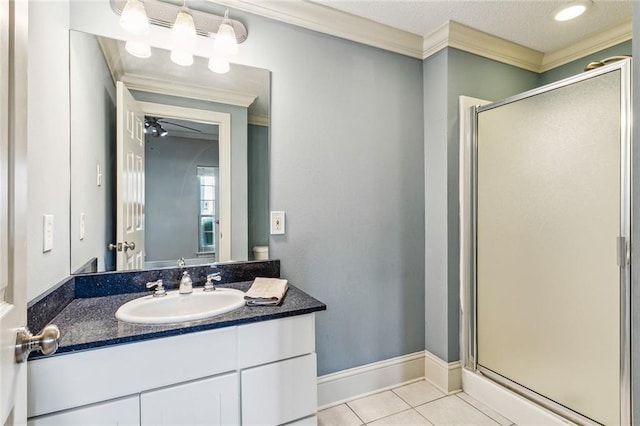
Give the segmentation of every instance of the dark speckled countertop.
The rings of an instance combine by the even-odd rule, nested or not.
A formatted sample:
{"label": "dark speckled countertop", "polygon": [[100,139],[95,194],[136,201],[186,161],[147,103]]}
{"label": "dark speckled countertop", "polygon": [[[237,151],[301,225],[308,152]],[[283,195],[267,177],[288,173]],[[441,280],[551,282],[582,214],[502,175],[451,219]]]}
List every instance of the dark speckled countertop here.
{"label": "dark speckled countertop", "polygon": [[[51,356],[164,337],[306,314],[326,310],[326,305],[290,284],[286,294],[279,306],[245,306],[225,314],[202,320],[170,324],[136,324],[120,321],[115,318],[115,313],[120,306],[128,301],[151,294],[144,284],[162,278],[168,291],[177,286],[182,269],[175,268],[149,271],[98,274],[72,277],[56,286],[49,292],[30,302],[28,310],[28,326],[35,334],[47,323],[57,324],[61,334],[58,351]],[[194,279],[194,291],[202,291],[201,287],[207,274],[214,268],[222,273],[222,282],[215,286],[247,291],[256,276],[276,278],[280,276],[279,261],[254,262],[187,268]],[[38,350],[29,355],[29,361],[43,356]]]}
{"label": "dark speckled countertop", "polygon": [[[123,322],[115,319],[115,312],[123,304],[129,301],[150,294],[148,293],[134,293],[75,299],[64,308],[51,322],[59,327],[61,334],[57,355],[82,350],[93,349],[113,345],[171,336],[249,323],[299,315],[325,310],[327,306],[290,284],[289,284],[289,288],[280,306],[245,306],[234,311],[208,319],[181,323],[148,325]],[[251,286],[251,281],[235,283],[219,286],[221,288],[233,288],[245,291]],[[29,359],[35,359],[42,356],[40,352],[34,352]],[[193,291],[202,291],[199,287]]]}

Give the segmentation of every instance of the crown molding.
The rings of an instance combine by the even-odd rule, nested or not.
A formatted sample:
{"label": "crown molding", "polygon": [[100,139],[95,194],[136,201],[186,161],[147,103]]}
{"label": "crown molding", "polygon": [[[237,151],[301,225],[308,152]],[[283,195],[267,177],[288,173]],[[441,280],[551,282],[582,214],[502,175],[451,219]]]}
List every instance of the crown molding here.
{"label": "crown molding", "polygon": [[269,125],[269,118],[270,117],[262,115],[250,114],[248,116],[248,124],[266,127],[270,126]]}
{"label": "crown molding", "polygon": [[544,72],[557,67],[582,58],[602,50],[632,39],[632,18],[629,19],[600,33],[583,40],[568,47],[551,53],[545,54],[542,62],[541,71]]}
{"label": "crown molding", "polygon": [[444,48],[448,47],[449,43],[450,22],[446,22],[435,30],[423,38],[423,46],[422,59],[426,59]]}
{"label": "crown molding", "polygon": [[452,47],[460,50],[538,73],[544,72],[601,50],[631,39],[631,19],[568,47],[546,54],[452,21],[447,22],[431,33],[424,37],[401,30],[319,4],[303,0],[209,0],[215,3],[330,35],[419,59],[425,59],[446,47]]}
{"label": "crown molding", "polygon": [[463,25],[453,21],[448,21],[449,31],[448,46],[474,54],[531,71],[539,72],[544,55],[543,53],[509,41]]}
{"label": "crown molding", "polygon": [[213,88],[207,88],[200,86],[193,86],[177,82],[151,78],[126,73],[115,77],[124,82],[129,89],[157,93],[166,95],[183,97],[226,104],[239,106],[248,108],[255,100],[257,96],[250,94],[221,90]]}
{"label": "crown molding", "polygon": [[405,55],[423,60],[422,51],[423,37],[360,17],[328,7],[323,5],[302,0],[293,1],[287,0],[211,0],[212,2],[308,29]]}

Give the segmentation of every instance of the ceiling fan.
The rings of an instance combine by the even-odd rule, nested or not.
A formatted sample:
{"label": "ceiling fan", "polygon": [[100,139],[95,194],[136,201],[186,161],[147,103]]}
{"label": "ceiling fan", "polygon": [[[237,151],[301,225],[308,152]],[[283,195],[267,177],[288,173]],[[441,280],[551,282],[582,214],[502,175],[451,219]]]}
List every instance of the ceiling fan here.
{"label": "ceiling fan", "polygon": [[184,128],[200,133],[201,133],[201,130],[166,120],[162,118],[158,117],[145,116],[144,127],[144,132],[154,137],[163,137],[168,135],[168,131],[162,127],[162,123]]}

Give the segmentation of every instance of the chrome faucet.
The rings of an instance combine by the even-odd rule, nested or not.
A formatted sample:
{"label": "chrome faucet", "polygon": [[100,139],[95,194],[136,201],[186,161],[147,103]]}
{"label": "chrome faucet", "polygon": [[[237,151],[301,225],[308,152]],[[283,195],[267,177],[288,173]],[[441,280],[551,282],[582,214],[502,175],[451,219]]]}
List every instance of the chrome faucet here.
{"label": "chrome faucet", "polygon": [[177,262],[177,266],[181,268],[185,267],[185,259],[183,258],[179,258]]}
{"label": "chrome faucet", "polygon": [[183,276],[180,282],[179,290],[179,294],[189,294],[193,292],[193,288],[192,281],[187,271],[183,271]]}
{"label": "chrome faucet", "polygon": [[146,283],[146,287],[149,288],[156,287],[156,289],[153,295],[153,297],[159,297],[166,296],[166,292],[163,286],[163,282],[161,278],[159,280],[151,282]]}
{"label": "chrome faucet", "polygon": [[207,280],[205,286],[204,285],[203,291],[208,292],[213,291],[216,289],[215,288],[212,281],[214,280],[219,282],[222,278],[220,272],[216,272],[207,275]]}

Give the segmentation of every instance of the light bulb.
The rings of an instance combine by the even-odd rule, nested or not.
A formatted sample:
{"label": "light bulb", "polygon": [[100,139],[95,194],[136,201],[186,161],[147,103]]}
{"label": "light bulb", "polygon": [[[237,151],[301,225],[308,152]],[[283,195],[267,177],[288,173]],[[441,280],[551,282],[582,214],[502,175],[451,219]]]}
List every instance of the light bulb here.
{"label": "light bulb", "polygon": [[171,60],[178,65],[187,66],[191,65],[193,62],[192,52],[196,41],[197,34],[192,16],[183,8],[178,14],[172,30],[172,47]]}
{"label": "light bulb", "polygon": [[212,71],[216,73],[221,74],[227,73],[230,69],[230,65],[227,59],[221,56],[215,55],[210,58],[208,64],[208,68]]}
{"label": "light bulb", "polygon": [[120,20],[120,25],[128,32],[135,35],[147,34],[149,27],[149,22],[143,3],[139,0],[128,0],[122,12]]}
{"label": "light bulb", "polygon": [[237,54],[238,48],[235,32],[232,26],[228,23],[223,22],[220,26],[216,35],[215,39],[214,48],[214,52],[224,55],[226,57]]}
{"label": "light bulb", "polygon": [[215,37],[214,48],[214,55],[221,55],[227,58],[232,55],[236,55],[238,51],[238,45],[234,29],[228,15],[230,11],[226,10],[224,15],[223,20],[218,29],[218,31]]}
{"label": "light bulb", "polygon": [[135,57],[142,58],[149,58],[151,55],[151,51],[150,46],[146,43],[141,41],[135,40],[128,40],[125,45],[125,50]]}

